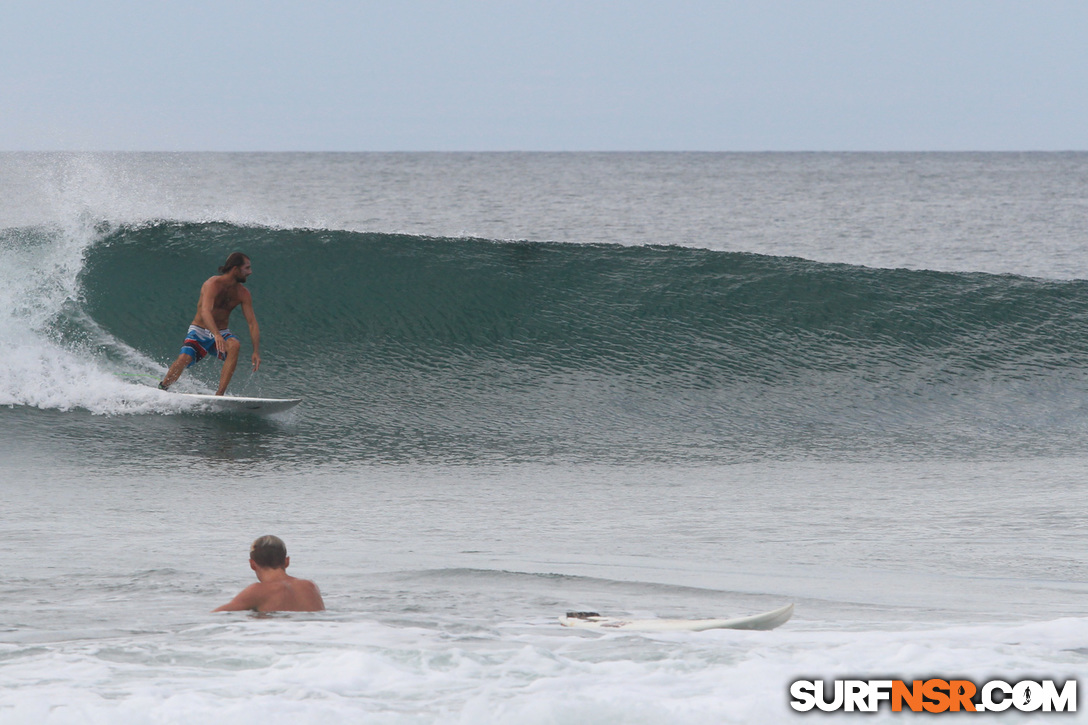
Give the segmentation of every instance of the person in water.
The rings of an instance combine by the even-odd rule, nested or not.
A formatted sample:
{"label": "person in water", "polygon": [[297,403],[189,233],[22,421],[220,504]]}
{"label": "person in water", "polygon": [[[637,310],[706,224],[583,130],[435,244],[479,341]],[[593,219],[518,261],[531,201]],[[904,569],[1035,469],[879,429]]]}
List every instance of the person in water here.
{"label": "person in water", "polygon": [[184,370],[213,352],[224,362],[216,395],[223,395],[234,373],[240,352],[241,343],[228,327],[230,313],[240,304],[249,327],[253,348],[252,359],[253,371],[257,371],[260,365],[259,344],[259,329],[253,308],[251,295],[244,285],[252,270],[250,259],[241,252],[233,252],[219,270],[219,274],[208,279],[201,287],[196,314],[190,326],[179,355],[159,384],[160,389],[166,390],[178,379]]}
{"label": "person in water", "polygon": [[214,612],[252,610],[260,612],[293,611],[323,611],[325,607],[318,587],[312,581],[291,577],[285,572],[290,562],[284,542],[276,536],[266,535],[255,540],[251,547],[249,564],[259,581],[247,587],[229,602],[213,610]]}

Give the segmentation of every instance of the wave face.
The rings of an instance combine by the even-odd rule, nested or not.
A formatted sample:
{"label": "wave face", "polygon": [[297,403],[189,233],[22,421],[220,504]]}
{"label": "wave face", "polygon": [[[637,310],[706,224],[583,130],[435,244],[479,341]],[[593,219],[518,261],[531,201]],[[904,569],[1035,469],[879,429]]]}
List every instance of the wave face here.
{"label": "wave face", "polygon": [[[1080,400],[1088,357],[1088,290],[1084,282],[1054,282],[1008,276],[877,269],[689,248],[501,242],[315,230],[254,228],[221,223],[162,223],[127,227],[106,233],[84,253],[76,301],[57,314],[52,330],[60,345],[87,350],[116,368],[147,360],[144,372],[157,375],[174,356],[195,308],[197,288],[231,250],[243,250],[253,258],[252,290],[262,333],[263,370],[255,376],[240,374],[232,392],[306,397],[296,437],[330,457],[481,459],[562,458],[605,460],[739,459],[831,450],[957,451],[1029,446],[1043,451],[1075,443],[1088,422]],[[182,381],[212,385],[218,365],[204,362]],[[249,346],[243,317],[236,312],[232,327]]]}

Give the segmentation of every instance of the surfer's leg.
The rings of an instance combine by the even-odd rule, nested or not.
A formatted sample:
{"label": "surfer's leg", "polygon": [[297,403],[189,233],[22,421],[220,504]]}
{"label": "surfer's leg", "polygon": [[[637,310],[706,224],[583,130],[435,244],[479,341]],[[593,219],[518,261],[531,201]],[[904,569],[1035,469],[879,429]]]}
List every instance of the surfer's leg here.
{"label": "surfer's leg", "polygon": [[182,373],[195,359],[189,355],[182,352],[171,366],[166,375],[159,384],[160,389],[166,390],[179,378]]}
{"label": "surfer's leg", "polygon": [[226,347],[226,357],[224,361],[221,373],[219,387],[215,395],[223,395],[230,382],[235,370],[239,356],[241,344],[237,338],[233,336],[224,340]]}

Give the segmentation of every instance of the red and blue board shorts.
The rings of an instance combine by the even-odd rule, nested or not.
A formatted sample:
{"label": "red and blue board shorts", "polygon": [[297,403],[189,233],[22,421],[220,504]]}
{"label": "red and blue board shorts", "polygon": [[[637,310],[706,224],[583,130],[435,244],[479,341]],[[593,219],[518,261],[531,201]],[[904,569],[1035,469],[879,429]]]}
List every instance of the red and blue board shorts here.
{"label": "red and blue board shorts", "polygon": [[[196,325],[190,325],[186,338],[181,348],[181,354],[189,355],[192,359],[186,367],[191,366],[202,359],[210,353],[216,353],[220,360],[226,360],[226,353],[219,353],[216,349],[215,338],[209,330]],[[228,329],[223,329],[219,332],[225,340],[237,337]]]}

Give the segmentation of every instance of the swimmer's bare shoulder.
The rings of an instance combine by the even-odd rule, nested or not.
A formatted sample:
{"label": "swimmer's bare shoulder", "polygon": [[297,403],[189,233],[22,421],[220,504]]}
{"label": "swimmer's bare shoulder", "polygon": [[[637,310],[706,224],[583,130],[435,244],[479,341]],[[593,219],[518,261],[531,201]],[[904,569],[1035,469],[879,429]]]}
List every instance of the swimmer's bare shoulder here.
{"label": "swimmer's bare shoulder", "polygon": [[311,581],[292,577],[286,577],[277,581],[259,582],[246,587],[231,601],[212,611],[243,611],[247,610],[261,612],[294,611],[324,611],[325,607],[318,586]]}
{"label": "swimmer's bare shoulder", "polygon": [[262,591],[263,587],[262,583],[255,583],[245,588],[229,602],[214,609],[213,612],[232,611],[243,611],[247,610],[260,611],[260,606],[264,599]]}

